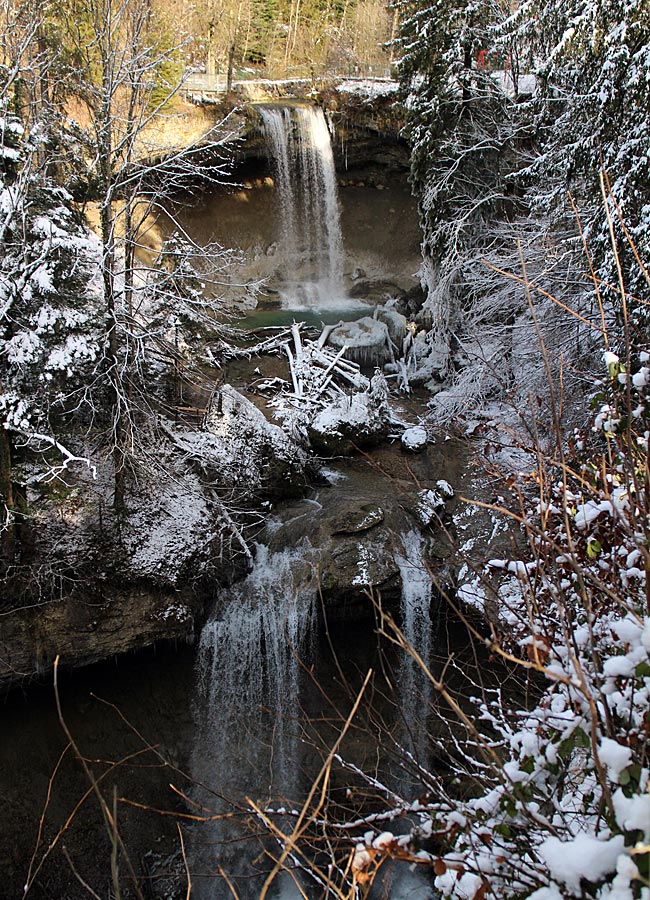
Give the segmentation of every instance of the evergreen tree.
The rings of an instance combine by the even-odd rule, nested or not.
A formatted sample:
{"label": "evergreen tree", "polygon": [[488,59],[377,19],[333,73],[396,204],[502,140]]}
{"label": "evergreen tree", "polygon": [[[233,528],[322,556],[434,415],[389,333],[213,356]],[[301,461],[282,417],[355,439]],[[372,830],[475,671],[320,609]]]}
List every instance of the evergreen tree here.
{"label": "evergreen tree", "polygon": [[87,462],[68,449],[67,435],[73,422],[82,420],[92,410],[90,386],[101,344],[96,305],[89,293],[93,274],[98,264],[97,248],[71,208],[71,197],[35,167],[39,138],[37,126],[33,135],[26,133],[24,125],[5,109],[0,131],[0,489],[2,507],[3,563],[12,563],[16,549],[16,523],[25,519],[26,484],[51,479],[73,462]]}
{"label": "evergreen tree", "polygon": [[611,185],[610,215],[614,221],[632,293],[647,295],[648,282],[632,253],[623,232],[627,229],[642,259],[648,260],[650,215],[650,173],[647,162],[650,145],[650,125],[647,114],[650,89],[650,7],[647,0],[567,0],[552,5],[552,12],[538,0],[526,0],[511,24],[527,42],[531,59],[536,63],[538,92],[533,105],[540,152],[529,171],[537,185],[536,207],[551,214],[555,222],[573,214],[566,192],[571,191],[585,227],[585,235],[602,281],[617,284],[616,269],[607,214],[601,190],[600,173],[604,172]]}
{"label": "evergreen tree", "polygon": [[251,0],[251,11],[250,34],[246,57],[247,61],[257,64],[265,64],[272,49],[277,23],[279,19],[279,0]]}

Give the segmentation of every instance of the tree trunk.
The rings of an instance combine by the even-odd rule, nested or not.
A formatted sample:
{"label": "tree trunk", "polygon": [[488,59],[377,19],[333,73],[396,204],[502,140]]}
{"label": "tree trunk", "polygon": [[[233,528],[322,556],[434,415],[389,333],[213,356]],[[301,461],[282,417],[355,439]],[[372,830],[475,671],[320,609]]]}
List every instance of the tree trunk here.
{"label": "tree trunk", "polygon": [[233,80],[233,75],[234,61],[236,49],[236,45],[234,41],[230,45],[228,57],[227,79],[226,92],[228,96],[231,93]]}
{"label": "tree trunk", "polygon": [[[467,43],[464,49],[464,62],[463,60],[464,67],[467,72],[472,69],[472,50],[471,43]],[[470,101],[470,93],[468,85],[468,80],[466,77],[463,82],[463,103],[466,104]]]}
{"label": "tree trunk", "polygon": [[101,209],[100,216],[103,257],[102,261],[104,292],[104,300],[106,308],[106,332],[108,373],[111,392],[113,429],[112,442],[112,454],[114,465],[114,498],[113,505],[116,512],[121,513],[125,506],[125,462],[124,409],[122,383],[119,367],[119,337],[117,327],[114,236],[111,209],[111,182],[110,163],[106,164],[111,158],[106,146],[100,155],[104,183],[103,187],[104,201]]}
{"label": "tree trunk", "polygon": [[15,553],[15,508],[12,478],[12,460],[11,447],[8,434],[5,428],[0,427],[0,496],[5,508],[2,512],[2,519],[0,537],[0,551],[2,562],[6,565],[14,561]]}
{"label": "tree trunk", "polygon": [[216,75],[216,63],[213,46],[215,28],[214,23],[211,22],[208,27],[207,55],[206,60],[206,66],[207,84],[209,89],[211,83],[210,79]]}

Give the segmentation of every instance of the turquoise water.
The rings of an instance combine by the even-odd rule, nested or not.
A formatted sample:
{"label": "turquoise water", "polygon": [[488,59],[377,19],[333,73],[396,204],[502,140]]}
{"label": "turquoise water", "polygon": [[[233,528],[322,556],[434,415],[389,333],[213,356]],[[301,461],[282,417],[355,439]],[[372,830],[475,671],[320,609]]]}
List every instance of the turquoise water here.
{"label": "turquoise water", "polygon": [[252,310],[235,325],[245,331],[256,331],[263,328],[290,326],[294,322],[304,323],[308,327],[318,328],[323,325],[334,324],[342,320],[351,321],[373,313],[375,305],[356,303],[349,306],[341,306],[331,309],[258,309]]}

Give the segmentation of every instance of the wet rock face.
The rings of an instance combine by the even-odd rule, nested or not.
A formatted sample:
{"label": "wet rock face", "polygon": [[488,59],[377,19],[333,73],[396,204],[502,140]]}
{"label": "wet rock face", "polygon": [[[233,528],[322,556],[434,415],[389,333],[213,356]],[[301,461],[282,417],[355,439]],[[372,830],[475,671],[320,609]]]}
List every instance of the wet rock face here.
{"label": "wet rock face", "polygon": [[402,545],[398,535],[388,529],[378,529],[373,535],[362,541],[339,540],[330,548],[321,548],[322,561],[319,567],[321,593],[326,606],[328,618],[351,619],[373,615],[373,600],[393,605],[397,604],[401,596],[401,583],[399,567],[395,559],[402,551]]}
{"label": "wet rock face", "polygon": [[115,588],[111,592],[114,598],[101,603],[101,597],[85,596],[50,603],[42,607],[21,610],[0,620],[0,687],[50,672],[58,655],[62,667],[88,665],[113,656],[144,648],[164,640],[192,640],[196,620],[203,617],[203,599],[192,591],[158,592],[144,588],[133,588],[121,591]]}
{"label": "wet rock face", "polygon": [[383,522],[384,520],[384,513],[380,506],[369,503],[345,511],[339,516],[335,522],[335,528],[334,535],[343,534],[353,534],[366,531]]}
{"label": "wet rock face", "polygon": [[413,529],[414,521],[395,496],[386,496],[385,501],[377,502],[362,495],[354,496],[358,486],[328,487],[318,494],[318,501],[304,501],[285,511],[286,520],[276,527],[265,541],[272,552],[281,552],[287,548],[300,546],[302,556],[308,564],[304,570],[305,587],[317,576],[319,591],[328,619],[347,621],[374,616],[373,603],[381,598],[382,603],[395,606],[400,602],[402,587],[398,560],[404,556],[404,535]]}

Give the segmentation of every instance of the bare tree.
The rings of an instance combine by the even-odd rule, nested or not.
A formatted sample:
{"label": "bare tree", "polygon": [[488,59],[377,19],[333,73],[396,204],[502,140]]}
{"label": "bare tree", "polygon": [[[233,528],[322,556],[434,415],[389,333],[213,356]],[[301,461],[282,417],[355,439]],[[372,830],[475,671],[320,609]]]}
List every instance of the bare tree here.
{"label": "bare tree", "polygon": [[[127,473],[138,444],[138,416],[142,409],[142,386],[140,378],[149,338],[148,307],[150,272],[138,259],[138,242],[144,223],[160,213],[171,195],[201,182],[220,180],[226,169],[225,145],[232,136],[227,125],[217,126],[200,141],[160,157],[148,139],[155,122],[173,113],[173,102],[182,84],[182,74],[172,64],[183,48],[164,32],[149,0],[68,0],[68,37],[78,72],[74,89],[90,118],[85,132],[88,181],[96,186],[102,259],[101,263],[105,317],[104,367],[109,389],[111,412],[109,438],[115,473],[114,510],[124,510]],[[201,304],[200,296],[192,297],[195,307]],[[224,256],[217,252],[219,266]],[[209,158],[209,168],[201,164]]]}

